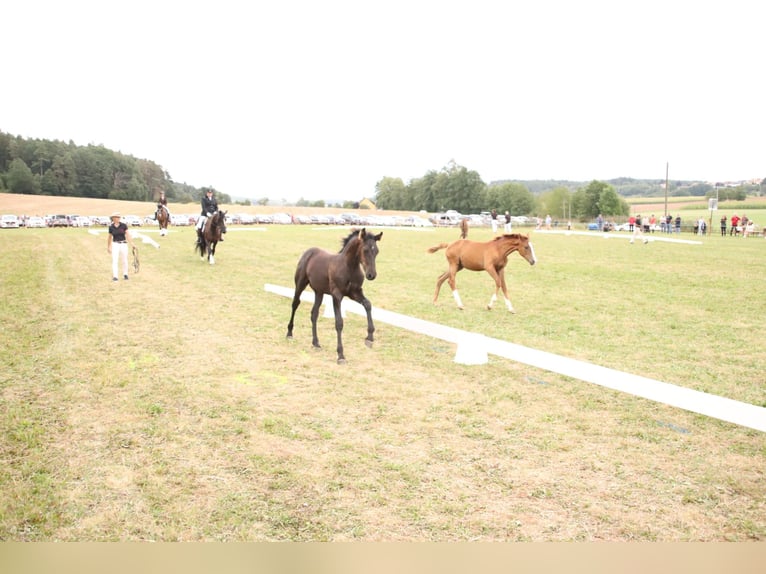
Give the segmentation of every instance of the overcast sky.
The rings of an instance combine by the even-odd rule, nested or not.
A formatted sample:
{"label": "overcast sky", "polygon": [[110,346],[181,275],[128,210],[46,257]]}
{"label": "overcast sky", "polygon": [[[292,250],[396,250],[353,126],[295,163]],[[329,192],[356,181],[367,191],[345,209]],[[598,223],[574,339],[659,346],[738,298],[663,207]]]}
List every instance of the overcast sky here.
{"label": "overcast sky", "polygon": [[376,183],[385,176],[410,180],[454,162],[478,173],[486,183],[501,179],[606,179],[623,176],[664,180],[667,162],[671,179],[734,180],[766,177],[764,36],[759,4],[750,0],[642,1],[548,0],[509,1],[328,0],[266,1],[218,0],[214,2],[25,0],[2,7],[3,80],[0,89],[0,130],[25,137],[98,144],[159,163],[175,180],[199,187],[209,185],[236,197],[283,199],[356,199],[374,194]]}

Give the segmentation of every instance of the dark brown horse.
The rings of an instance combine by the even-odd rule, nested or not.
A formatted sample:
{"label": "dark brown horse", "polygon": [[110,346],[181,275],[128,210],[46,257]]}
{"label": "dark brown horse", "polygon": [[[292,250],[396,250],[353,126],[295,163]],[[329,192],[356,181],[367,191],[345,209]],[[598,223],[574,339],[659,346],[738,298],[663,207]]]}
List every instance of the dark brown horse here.
{"label": "dark brown horse", "polygon": [[313,347],[320,348],[317,333],[317,320],[324,293],[332,297],[337,337],[337,360],[339,364],[345,363],[342,341],[343,318],[341,312],[341,301],[345,296],[361,304],[367,313],[368,333],[365,343],[368,347],[372,347],[374,327],[371,314],[371,303],[363,294],[362,286],[365,278],[371,281],[376,278],[376,257],[379,252],[377,242],[382,238],[382,232],[376,235],[369,233],[364,229],[354,230],[343,240],[341,250],[336,254],[332,254],[320,248],[314,247],[304,252],[300,258],[295,273],[295,292],[292,304],[292,311],[287,332],[287,338],[292,340],[295,314],[300,302],[300,295],[309,285],[315,294],[315,299],[311,314]]}
{"label": "dark brown horse", "polygon": [[486,307],[491,310],[497,298],[498,291],[502,289],[505,299],[506,306],[511,313],[515,313],[508,296],[504,273],[508,257],[512,252],[516,251],[532,265],[536,264],[536,259],[533,247],[528,236],[517,234],[506,234],[485,242],[478,242],[465,239],[460,239],[450,243],[442,243],[427,250],[430,254],[446,247],[446,257],[450,268],[438,278],[433,302],[436,303],[442,283],[448,279],[455,300],[459,309],[464,308],[456,287],[455,277],[457,272],[465,268],[474,271],[486,270],[495,281],[496,289]]}
{"label": "dark brown horse", "polygon": [[216,211],[212,216],[208,218],[202,230],[197,230],[197,242],[194,249],[199,251],[200,255],[203,260],[207,254],[208,261],[211,265],[215,264],[215,251],[218,242],[222,240],[222,236],[226,231],[225,218],[227,211]]}
{"label": "dark brown horse", "polygon": [[164,236],[167,234],[167,230],[170,219],[169,213],[167,209],[164,205],[159,205],[156,214],[156,220],[159,226],[160,230],[160,236]]}

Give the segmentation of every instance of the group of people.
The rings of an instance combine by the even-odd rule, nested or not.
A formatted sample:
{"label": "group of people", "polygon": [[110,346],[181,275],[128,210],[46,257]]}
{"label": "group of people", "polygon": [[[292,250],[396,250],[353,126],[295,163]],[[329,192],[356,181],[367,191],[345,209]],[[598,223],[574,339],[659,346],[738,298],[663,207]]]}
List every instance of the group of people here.
{"label": "group of people", "polygon": [[[729,236],[738,236],[741,232],[743,237],[746,237],[754,233],[756,224],[745,215],[740,218],[737,214],[733,214],[730,221],[731,225],[729,232]],[[720,223],[721,235],[726,237],[727,231],[727,218],[725,214],[721,218]]]}
{"label": "group of people", "polygon": [[[508,210],[506,210],[503,216],[504,222],[504,233],[511,233],[512,227],[511,217]],[[491,216],[491,222],[492,232],[496,234],[498,227],[498,214],[496,209],[492,209],[490,216]]]}
{"label": "group of people", "polygon": [[[129,279],[128,270],[129,272],[128,257],[129,249],[134,247],[133,239],[127,225],[121,221],[121,216],[119,212],[113,212],[110,217],[111,222],[108,228],[107,249],[112,258],[112,281],[117,283],[119,275],[119,264],[122,263],[124,281]],[[208,218],[218,211],[218,205],[213,193],[213,189],[208,187],[201,201],[201,213],[196,226],[197,233],[201,233]],[[167,209],[167,200],[163,190],[158,200],[156,216],[161,208]]]}
{"label": "group of people", "polygon": [[661,219],[661,230],[667,233],[680,233],[682,220],[680,215],[676,216],[675,221],[671,214],[667,214],[664,219]]}

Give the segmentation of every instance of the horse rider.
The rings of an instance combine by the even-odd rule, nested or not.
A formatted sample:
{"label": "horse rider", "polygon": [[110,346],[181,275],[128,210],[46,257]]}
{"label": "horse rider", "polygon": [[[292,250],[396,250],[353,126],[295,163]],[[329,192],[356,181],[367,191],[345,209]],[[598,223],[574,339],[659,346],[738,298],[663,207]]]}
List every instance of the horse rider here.
{"label": "horse rider", "polygon": [[167,207],[167,200],[165,196],[165,192],[160,190],[160,196],[157,202],[157,209],[155,213],[155,220],[157,219],[161,209],[164,207],[168,214],[168,218],[170,215],[169,210]]}
{"label": "horse rider", "polygon": [[[202,233],[206,222],[208,218],[218,211],[218,205],[216,200],[213,195],[213,188],[208,188],[201,200],[201,215],[197,224],[197,229],[198,233]],[[221,237],[221,241],[223,241],[223,237]]]}

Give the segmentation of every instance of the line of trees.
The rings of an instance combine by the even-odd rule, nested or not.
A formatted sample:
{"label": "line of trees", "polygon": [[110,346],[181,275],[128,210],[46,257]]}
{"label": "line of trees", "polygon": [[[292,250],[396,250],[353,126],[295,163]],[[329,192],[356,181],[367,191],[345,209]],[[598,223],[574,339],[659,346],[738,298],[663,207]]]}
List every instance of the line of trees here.
{"label": "line of trees", "polygon": [[[629,214],[629,206],[623,197],[644,190],[646,196],[664,195],[664,182],[621,178],[604,182],[595,180],[587,184],[561,181],[540,182],[502,181],[487,185],[477,173],[452,161],[439,172],[432,170],[406,184],[399,178],[385,177],[376,184],[376,203],[379,209],[438,212],[453,209],[463,213],[478,213],[495,209],[500,213],[508,211],[513,215],[550,216],[583,220],[595,218],[599,214],[606,216],[621,216]],[[14,193],[144,201],[155,201],[163,190],[170,202],[193,203],[200,201],[205,189],[173,181],[169,173],[153,161],[134,157],[110,150],[101,145],[80,146],[55,140],[27,139],[0,131],[0,190]],[[731,188],[691,182],[671,182],[668,193],[673,196],[690,195],[742,200],[749,194],[764,194],[766,179],[760,183]],[[233,203],[230,196],[215,190],[220,203]],[[356,206],[356,202],[344,202],[343,206]],[[305,204],[324,206],[323,201]],[[265,205],[269,200],[264,198],[257,203]]]}
{"label": "line of trees", "polygon": [[512,215],[543,216],[547,214],[555,217],[585,220],[594,218],[600,214],[604,216],[625,216],[629,214],[629,204],[620,196],[612,185],[594,180],[587,185],[574,190],[560,184],[536,196],[524,184],[517,182],[506,182],[488,185],[483,182],[477,172],[451,162],[439,172],[430,171],[421,178],[415,179],[406,184],[399,178],[385,177],[376,184],[376,203],[378,208],[391,210],[439,212],[454,209],[462,213],[480,213],[495,209],[499,214],[507,211]]}
{"label": "line of trees", "polygon": [[[58,140],[28,139],[0,132],[0,190],[20,194],[63,196],[140,201],[155,201],[163,190],[169,201],[182,203],[199,202],[206,188],[199,188],[183,183],[174,182],[169,174],[159,165],[153,161],[134,157],[110,150],[100,145],[79,146],[70,141],[66,143]],[[230,203],[232,199],[227,195],[216,191],[219,203]]]}

